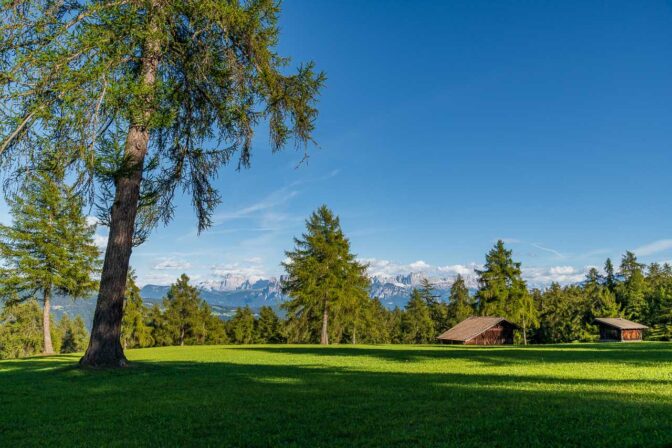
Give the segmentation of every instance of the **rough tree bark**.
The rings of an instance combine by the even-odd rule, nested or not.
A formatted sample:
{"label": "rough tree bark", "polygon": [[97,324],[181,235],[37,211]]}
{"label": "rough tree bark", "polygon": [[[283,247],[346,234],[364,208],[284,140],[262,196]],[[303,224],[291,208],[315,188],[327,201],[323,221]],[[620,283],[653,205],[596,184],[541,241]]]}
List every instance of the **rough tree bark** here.
{"label": "rough tree bark", "polygon": [[[125,160],[127,167],[115,182],[115,196],[111,211],[109,235],[101,277],[100,287],[89,345],[80,365],[87,367],[125,367],[127,363],[120,340],[124,295],[138,207],[144,162],[148,147],[149,131],[146,125],[151,114],[151,98],[147,98],[147,108],[143,113],[144,123],[130,125],[125,146]],[[141,77],[145,87],[151,87],[155,85],[160,56],[160,41],[152,31],[159,30],[156,16],[150,24],[150,38],[145,44],[143,51]]]}
{"label": "rough tree bark", "polygon": [[329,343],[328,330],[328,312],[326,302],[324,304],[323,311],[322,326],[321,333],[321,337],[320,344],[324,345],[328,345]]}
{"label": "rough tree bark", "polygon": [[51,337],[50,320],[50,296],[51,294],[50,289],[46,288],[43,293],[43,333],[44,349],[43,353],[47,355],[54,353],[52,341]]}

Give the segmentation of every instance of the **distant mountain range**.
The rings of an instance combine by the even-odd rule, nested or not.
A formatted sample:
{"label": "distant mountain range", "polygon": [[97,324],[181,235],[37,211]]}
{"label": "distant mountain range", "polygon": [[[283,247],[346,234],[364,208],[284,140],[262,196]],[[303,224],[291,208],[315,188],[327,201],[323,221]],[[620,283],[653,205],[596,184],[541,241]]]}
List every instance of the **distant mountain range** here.
{"label": "distant mountain range", "polygon": [[[269,306],[279,311],[280,305],[288,298],[281,293],[280,286],[281,278],[264,278],[257,276],[247,276],[236,274],[228,274],[219,279],[204,281],[196,284],[203,299],[210,304],[216,314],[225,319],[231,318],[238,307],[248,306],[256,311],[263,306]],[[453,279],[447,278],[431,277],[419,271],[406,274],[390,276],[378,275],[371,278],[370,296],[379,298],[383,305],[391,309],[395,307],[404,307],[408,300],[413,289],[419,286],[423,278],[427,278],[432,282],[436,293],[442,300],[447,301]],[[57,320],[64,314],[71,316],[81,315],[90,328],[92,322],[96,300],[95,296],[74,301],[67,297],[56,297],[53,300],[54,315]],[[148,284],[141,288],[141,295],[146,305],[160,304],[170,288],[169,286]],[[465,282],[472,292],[476,285],[476,277],[465,276]]]}
{"label": "distant mountain range", "polygon": [[[263,306],[277,307],[287,299],[280,291],[280,279],[276,278],[247,277],[237,274],[228,274],[220,280],[210,280],[196,284],[203,299],[212,305],[217,305],[223,307],[232,307],[249,306],[254,309]],[[428,278],[432,283],[438,296],[443,299],[447,299],[453,279],[445,278],[431,278],[420,272],[415,272],[404,275],[388,276],[373,276],[371,280],[370,296],[379,298],[384,305],[390,308],[403,307],[407,302],[413,289],[419,286],[423,278]],[[163,298],[167,294],[169,286],[149,284],[144,286],[140,291],[143,298],[157,300]],[[477,285],[475,278],[468,277],[464,279],[468,287],[473,288]]]}

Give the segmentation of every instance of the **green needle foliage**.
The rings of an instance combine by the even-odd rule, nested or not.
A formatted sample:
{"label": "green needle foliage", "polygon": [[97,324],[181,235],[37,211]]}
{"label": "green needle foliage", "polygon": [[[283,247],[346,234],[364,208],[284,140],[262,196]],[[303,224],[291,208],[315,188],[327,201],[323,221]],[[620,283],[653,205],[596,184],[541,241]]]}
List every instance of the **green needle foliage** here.
{"label": "green needle foliage", "polygon": [[72,319],[66,314],[61,317],[61,319],[57,326],[57,330],[61,338],[61,344],[60,353],[72,353],[84,351],[88,342],[89,335],[83,320],[79,315]]}
{"label": "green needle foliage", "polygon": [[403,335],[403,343],[435,343],[437,334],[435,323],[432,319],[430,309],[419,290],[414,289],[406,306],[401,321],[401,327]]}
{"label": "green needle foliage", "polygon": [[154,339],[152,336],[152,329],[148,324],[148,310],[144,305],[140,293],[140,289],[135,282],[136,278],[133,271],[129,271],[126,288],[124,307],[124,314],[122,322],[121,339],[124,349],[129,348],[136,348],[149,347],[154,344]]}
{"label": "green needle foliage", "polygon": [[257,321],[257,327],[258,339],[260,343],[276,343],[283,342],[282,329],[280,319],[270,306],[262,306],[259,311],[259,317]]}
{"label": "green needle foliage", "polygon": [[454,282],[451,286],[448,308],[448,322],[447,329],[473,315],[475,311],[473,305],[473,301],[470,296],[462,276],[458,274]]}
{"label": "green needle foliage", "polygon": [[310,216],[306,223],[306,231],[301,238],[295,238],[295,250],[286,252],[288,261],[282,263],[288,275],[282,286],[283,293],[289,295],[290,299],[282,306],[289,313],[288,331],[291,341],[318,342],[328,345],[330,338],[339,342],[346,329],[350,330],[356,343],[356,331],[362,309],[370,299],[368,294],[369,280],[366,274],[366,265],[359,263],[350,251],[350,243],[343,233],[339,219],[324,204]]}
{"label": "green needle foliage", "polygon": [[230,332],[232,337],[232,341],[237,344],[249,344],[257,342],[257,336],[255,326],[255,320],[254,315],[249,307],[247,305],[246,307],[238,308],[234,316],[229,323]]}
{"label": "green needle foliage", "polygon": [[200,231],[208,227],[220,196],[211,183],[219,168],[237,158],[238,167],[250,166],[254,128],[262,122],[268,125],[272,150],[277,152],[291,142],[304,149],[311,140],[317,113],[315,102],[326,77],[309,63],[288,74],[289,59],[277,54],[279,5],[276,0],[218,1],[107,0],[65,1],[38,0],[17,2],[2,1],[0,11],[0,166],[8,175],[9,185],[27,169],[44,158],[41,142],[52,141],[59,158],[65,162],[79,186],[93,198],[95,179],[101,187],[100,219],[110,230],[90,345],[81,365],[119,367],[127,364],[120,341],[125,287],[132,245],[141,243],[158,222],[166,223],[173,217],[173,198],[178,190],[191,195]]}
{"label": "green needle foliage", "polygon": [[62,172],[55,168],[37,170],[27,177],[17,195],[7,199],[13,220],[12,226],[0,225],[0,255],[4,261],[0,281],[0,295],[7,300],[20,300],[35,297],[43,303],[44,337],[44,352],[49,353],[54,351],[50,335],[50,309],[52,296],[56,293],[76,298],[84,297],[96,289],[98,284],[95,276],[99,268],[99,252],[94,242],[95,226],[89,224],[82,212],[82,199],[64,182]]}

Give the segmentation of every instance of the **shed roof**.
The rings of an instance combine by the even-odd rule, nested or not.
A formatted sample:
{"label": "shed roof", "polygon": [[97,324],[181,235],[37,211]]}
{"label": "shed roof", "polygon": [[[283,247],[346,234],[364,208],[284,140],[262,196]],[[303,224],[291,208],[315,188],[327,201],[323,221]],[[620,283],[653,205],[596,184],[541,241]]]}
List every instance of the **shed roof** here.
{"label": "shed roof", "polygon": [[517,328],[516,325],[501,317],[479,317],[473,316],[464,320],[440,335],[437,339],[460,341],[467,341],[473,338],[495,326],[503,322],[505,322]]}
{"label": "shed roof", "polygon": [[621,318],[596,318],[595,321],[599,323],[619,329],[623,330],[638,329],[648,329],[648,327],[644,325],[625,319]]}

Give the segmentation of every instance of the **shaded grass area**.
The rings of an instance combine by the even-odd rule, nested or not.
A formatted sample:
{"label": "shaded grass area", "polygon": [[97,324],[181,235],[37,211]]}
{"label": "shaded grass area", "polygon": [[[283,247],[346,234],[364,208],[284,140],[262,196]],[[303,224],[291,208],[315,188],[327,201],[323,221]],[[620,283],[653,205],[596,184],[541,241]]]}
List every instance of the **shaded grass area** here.
{"label": "shaded grass area", "polygon": [[322,347],[310,346],[223,346],[171,347],[128,351],[133,367],[118,371],[84,371],[75,367],[78,356],[59,356],[0,362],[0,446],[461,446],[672,446],[672,344],[643,343],[639,344],[596,344],[520,347],[393,346]]}

